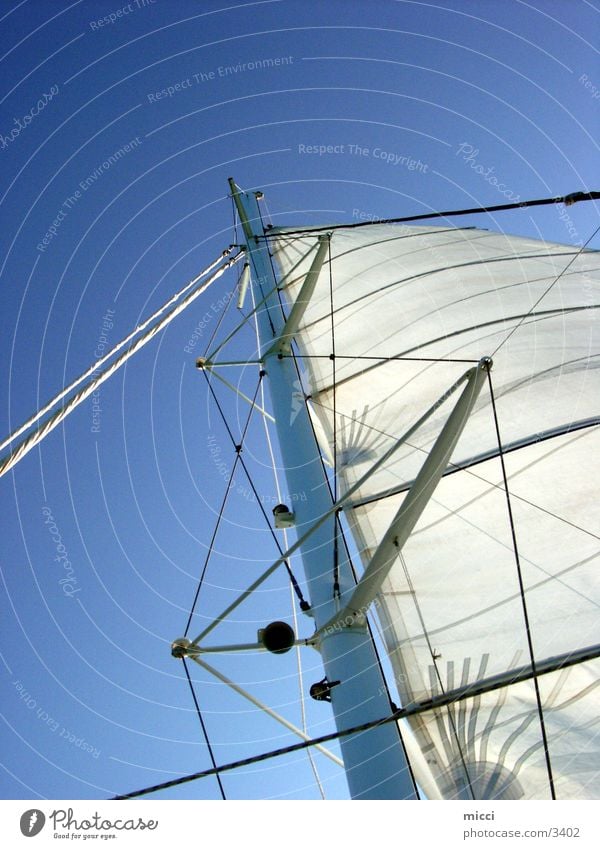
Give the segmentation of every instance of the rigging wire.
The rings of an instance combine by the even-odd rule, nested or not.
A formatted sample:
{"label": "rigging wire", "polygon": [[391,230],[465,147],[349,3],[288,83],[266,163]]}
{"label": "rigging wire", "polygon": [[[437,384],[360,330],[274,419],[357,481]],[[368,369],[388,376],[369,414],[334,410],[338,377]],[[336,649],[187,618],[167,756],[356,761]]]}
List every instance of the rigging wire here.
{"label": "rigging wire", "polygon": [[281,232],[265,233],[263,238],[278,238],[339,229],[353,229],[367,226],[392,224],[423,220],[434,218],[442,218],[472,214],[491,213],[495,212],[561,203],[568,206],[580,201],[596,200],[600,199],[600,192],[596,191],[589,192],[575,192],[565,196],[541,199],[484,207],[437,212],[371,221],[352,222],[348,224],[332,225],[325,227],[311,227]]}
{"label": "rigging wire", "polygon": [[[530,666],[511,671],[509,681],[501,676],[494,676],[476,685],[468,685],[395,711],[389,715],[378,720],[372,720],[365,723],[267,752],[194,773],[133,792],[112,797],[115,801],[134,798],[193,781],[201,778],[261,762],[283,755],[292,753],[350,735],[359,733],[385,724],[421,714],[457,701],[472,698],[478,695],[531,679],[535,676]],[[570,652],[552,659],[539,668],[536,674],[548,674],[600,658],[600,645],[593,645],[577,652]]]}
{"label": "rigging wire", "polygon": [[[381,362],[402,361],[410,361],[440,363],[442,362],[449,363],[460,363],[475,364],[479,362],[477,358],[466,359],[448,358],[444,357],[440,358],[426,357],[390,356],[372,356],[336,354],[336,359],[348,359],[354,361],[364,360]],[[303,359],[330,359],[330,355],[325,354],[321,355],[315,354],[303,353]],[[292,357],[292,354],[282,354],[282,357]]]}
{"label": "rigging wire", "polygon": [[221,313],[218,319],[215,327],[211,335],[204,351],[204,357],[206,357],[208,353],[210,346],[218,332],[223,321],[229,311],[231,304],[234,300],[235,289],[233,289],[230,297],[225,308],[221,310]]}
{"label": "rigging wire", "polygon": [[193,684],[190,676],[185,657],[182,657],[183,665],[199,720],[202,731],[213,767],[215,770],[215,775],[219,788],[222,799],[226,801],[226,797],[221,778],[217,766],[206,728],[199,705]]}
{"label": "rigging wire", "polygon": [[238,219],[235,201],[233,194],[230,195],[232,210],[232,224],[234,235],[234,242],[238,243],[237,228],[237,223]]}
{"label": "rigging wire", "polygon": [[[440,689],[441,693],[445,693],[445,689],[441,675],[437,663],[437,656],[431,643],[429,634],[427,630],[422,612],[412,580],[409,573],[404,554],[400,551],[399,553],[400,559],[407,583],[427,645],[431,658],[433,667]],[[457,729],[452,705],[447,705],[447,712],[449,721],[455,741],[459,753],[461,764],[465,774],[471,798],[475,800],[473,785]]]}
{"label": "rigging wire", "polygon": [[[303,679],[302,656],[301,647],[296,645],[295,650],[298,675],[298,682],[300,709],[302,729],[306,735],[308,732],[305,699],[305,692]],[[263,427],[279,504],[282,500],[282,496],[273,447],[266,418],[262,417]],[[307,756],[321,797],[324,801],[326,796],[314,757],[311,748],[307,748]],[[291,610],[295,633],[298,634],[298,616],[294,601],[294,588],[291,584],[290,591]],[[257,313],[254,313],[254,325],[258,351],[260,347]],[[265,399],[264,384],[261,384],[260,390],[261,398],[261,406],[265,409]],[[286,550],[289,546],[287,529],[283,528],[283,538]],[[253,306],[255,306],[255,300],[254,290],[250,286],[250,290]]]}
{"label": "rigging wire", "polygon": [[[337,354],[335,335],[333,276],[331,244],[331,234],[329,234],[328,243],[329,285],[331,328],[331,353],[329,357],[332,361],[333,429],[333,491],[330,485],[330,490],[334,504],[338,499],[338,477],[337,390],[336,362]],[[339,549],[340,535],[345,552],[345,556],[356,585],[358,584],[358,577],[353,563],[345,533],[341,523],[340,510],[334,514],[333,541],[333,555],[334,559],[333,578],[333,598],[341,599],[339,576]],[[389,688],[378,647],[375,641],[371,624],[366,617],[366,628],[370,639],[391,710],[394,709]],[[399,724],[396,725],[398,736],[411,779],[416,798],[420,800],[420,792],[415,777],[413,769]],[[323,472],[327,480],[326,470],[323,464]]]}
{"label": "rigging wire", "polygon": [[[278,282],[279,278],[276,272],[273,255],[269,249],[268,252],[269,262],[274,280]],[[285,321],[286,315],[285,317],[284,303],[282,297],[282,292],[279,284],[277,287],[277,295],[282,315]],[[260,203],[257,204],[261,227],[264,235],[268,229],[265,226]]]}
{"label": "rigging wire", "polygon": [[[336,400],[337,396],[335,327],[334,312],[333,280],[331,246],[331,234],[328,238],[328,265],[331,329],[331,353],[329,357],[332,363],[332,381],[333,391],[332,395],[333,409],[333,501],[336,502],[338,497],[338,462],[337,439],[337,419]],[[339,577],[339,515],[336,511],[334,518],[333,535],[333,598],[341,599]]]}
{"label": "rigging wire", "polygon": [[[530,308],[528,312],[522,316],[515,326],[510,331],[507,335],[499,344],[491,355],[492,359],[500,349],[511,337],[519,328],[528,317],[533,313],[536,308],[579,256],[600,230],[600,225],[599,225],[562,270],[551,283]],[[597,193],[599,198],[600,193]]]}
{"label": "rigging wire", "polygon": [[[372,645],[388,700],[391,712],[397,710],[397,708],[393,701],[381,658],[381,654],[374,637],[373,628],[368,617],[365,617],[366,626]],[[421,800],[421,792],[417,783],[412,764],[407,748],[404,741],[402,730],[398,721],[396,725],[399,740],[412,783],[416,799]],[[350,568],[355,584],[359,584],[358,576],[351,557],[346,534],[340,520],[340,528],[342,541],[344,545],[346,559]],[[373,616],[374,625],[382,642],[385,643],[377,617]]]}
{"label": "rigging wire", "polygon": [[[214,543],[223,517],[226,504],[230,492],[231,492],[234,473],[237,465],[241,458],[241,449],[254,409],[254,405],[263,376],[261,372],[259,378],[252,402],[241,436],[239,446],[235,441],[230,431],[229,432],[236,450],[236,455],[232,466],[231,477],[227,484],[225,493],[209,545],[203,568],[200,577],[189,615],[184,635],[187,636],[193,617],[195,609],[211,555],[213,550]],[[213,390],[206,372],[203,370],[209,388],[214,399],[216,400],[216,395]]]}
{"label": "rigging wire", "polygon": [[495,399],[495,395],[489,368],[487,374],[491,400],[495,431],[497,439],[499,456],[501,467],[513,547],[518,582],[532,673],[544,753],[550,789],[551,797],[555,801],[556,795],[543,709],[537,671],[523,579],[509,488]]}
{"label": "rigging wire", "polygon": [[[249,484],[269,530],[281,557],[284,552],[271,525],[271,523],[243,458],[237,449],[242,447],[237,445],[230,429],[222,408],[212,387],[208,381],[208,383],[211,393],[229,436],[237,452],[236,457],[236,464],[238,460],[246,475]],[[305,600],[301,589],[296,578],[291,569],[286,559],[282,562],[288,573],[293,588],[299,600],[300,604],[302,610],[308,610],[310,606]],[[259,384],[264,376],[265,372],[261,370]],[[258,390],[258,386],[253,401],[254,404]]]}
{"label": "rigging wire", "polygon": [[232,252],[232,247],[223,250],[218,258],[206,267],[152,314],[140,324],[108,352],[95,361],[86,371],[82,373],[45,405],[0,443],[0,450],[5,448],[9,444],[54,407],[84,380],[92,375],[138,335],[151,325],[155,321],[171,306],[198,283],[205,275],[209,273]]}
{"label": "rigging wire", "polygon": [[210,277],[194,289],[169,312],[152,326],[102,372],[76,392],[67,402],[44,421],[0,461],[0,476],[4,474],[17,463],[55,428],[80,404],[93,393],[95,389],[115,373],[121,366],[183,311],[217,279],[244,255],[242,251],[219,267]]}
{"label": "rigging wire", "polygon": [[[307,404],[310,395],[303,391],[302,393],[307,410],[307,418],[312,431],[318,456],[321,462],[324,480],[328,488],[333,504],[335,501],[334,492],[337,493],[337,470],[336,449],[334,445],[334,488],[333,488],[323,460],[313,422]],[[337,512],[333,517],[334,539],[334,598],[336,594],[336,584],[339,596],[339,559],[338,534],[341,532],[350,568],[356,582],[356,574],[352,564],[347,543],[340,524]],[[417,798],[419,798],[419,794],[412,768],[407,752],[399,725],[396,725],[397,731]],[[391,707],[391,699],[378,650],[373,638],[371,627],[367,620],[367,627]],[[303,389],[303,379],[297,356],[292,350],[291,354],[300,387]],[[333,288],[331,256],[331,237],[328,241],[330,291],[332,300],[333,298]],[[286,318],[280,286],[277,289],[284,322]],[[269,259],[274,279],[277,280],[272,254],[269,249]],[[332,353],[332,359],[334,370],[334,393],[335,391],[335,346]],[[332,345],[335,345],[334,329],[332,325]],[[262,216],[259,209],[263,226],[263,234],[266,233]],[[333,322],[333,300],[332,301],[331,317]]]}

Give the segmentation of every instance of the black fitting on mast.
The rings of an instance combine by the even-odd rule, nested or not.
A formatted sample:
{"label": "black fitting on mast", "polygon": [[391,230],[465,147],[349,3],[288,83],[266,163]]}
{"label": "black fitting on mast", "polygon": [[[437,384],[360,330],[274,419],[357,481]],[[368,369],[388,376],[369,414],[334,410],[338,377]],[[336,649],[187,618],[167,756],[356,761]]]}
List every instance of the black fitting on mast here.
{"label": "black fitting on mast", "polygon": [[317,701],[326,701],[331,702],[331,689],[335,686],[339,685],[342,681],[337,681],[329,682],[326,677],[320,681],[313,684],[310,688],[309,693],[312,698]]}

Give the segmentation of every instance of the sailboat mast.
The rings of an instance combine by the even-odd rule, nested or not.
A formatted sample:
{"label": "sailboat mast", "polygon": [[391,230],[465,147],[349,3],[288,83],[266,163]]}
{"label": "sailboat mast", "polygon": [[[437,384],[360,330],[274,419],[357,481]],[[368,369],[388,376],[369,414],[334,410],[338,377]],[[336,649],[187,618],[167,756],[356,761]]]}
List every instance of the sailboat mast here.
{"label": "sailboat mast", "polygon": [[[282,354],[278,340],[289,346],[272,259],[263,233],[256,192],[242,192],[230,178],[230,186],[245,235],[253,285],[259,301],[265,301],[257,316],[262,359],[269,382],[276,425],[289,491],[292,497],[297,531],[299,536],[331,509],[332,501],[306,403],[299,403],[300,382],[295,359]],[[387,716],[390,711],[389,699],[372,640],[364,622],[353,622],[348,626],[323,630],[319,636],[318,648],[322,656],[325,672],[323,688],[331,703],[338,731]],[[415,799],[415,792],[397,727],[393,722],[362,733],[341,738],[340,742],[351,796],[360,799]],[[350,568],[339,545],[339,594],[334,591],[334,573],[336,521],[333,514],[315,530],[301,549],[306,580],[317,632],[339,612],[355,587]]]}

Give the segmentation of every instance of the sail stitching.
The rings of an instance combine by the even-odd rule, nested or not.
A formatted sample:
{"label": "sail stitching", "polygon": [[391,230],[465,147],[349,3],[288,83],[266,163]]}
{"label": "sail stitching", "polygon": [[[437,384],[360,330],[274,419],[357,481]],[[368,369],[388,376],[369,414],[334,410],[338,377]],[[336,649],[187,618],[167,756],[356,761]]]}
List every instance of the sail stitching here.
{"label": "sail stitching", "polygon": [[[362,301],[378,296],[390,289],[403,286],[437,275],[446,274],[450,272],[456,273],[460,270],[482,266],[486,268],[495,263],[517,262],[522,263],[528,260],[541,260],[559,257],[572,256],[571,260],[563,270],[560,277],[580,255],[595,233],[594,233],[580,250],[570,250],[552,253],[533,253],[511,254],[493,257],[485,257],[458,263],[451,265],[428,268],[418,273],[389,282],[375,290],[368,291],[339,307],[338,312],[357,305]],[[511,288],[512,286],[529,285],[534,282],[540,282],[552,275],[547,276],[533,280],[526,279],[513,284],[509,284],[501,288]],[[323,317],[314,319],[306,325],[305,329],[317,324],[321,321]],[[476,295],[475,297],[479,297],[498,291],[497,289],[490,289]],[[454,303],[460,303],[465,300],[469,300],[474,296],[470,296]]]}
{"label": "sail stitching", "polygon": [[536,700],[550,790],[551,798],[555,800],[556,796],[543,710],[535,657],[534,652],[530,625],[516,535],[516,530],[513,517],[510,493],[509,489],[495,400],[490,370],[488,370],[487,375],[491,398],[494,423],[497,439],[510,527],[513,545],[519,590],[522,606],[526,635],[533,677]]}

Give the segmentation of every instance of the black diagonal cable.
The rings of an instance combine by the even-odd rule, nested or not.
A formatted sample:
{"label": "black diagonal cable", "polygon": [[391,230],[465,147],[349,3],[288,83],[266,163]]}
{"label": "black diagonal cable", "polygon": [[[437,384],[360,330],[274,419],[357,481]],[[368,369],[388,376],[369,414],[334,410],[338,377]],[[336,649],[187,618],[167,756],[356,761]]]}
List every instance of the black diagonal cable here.
{"label": "black diagonal cable", "polygon": [[[457,690],[431,698],[395,711],[389,715],[378,720],[374,720],[284,747],[177,778],[133,792],[112,797],[115,800],[123,800],[137,797],[187,783],[195,780],[268,760],[282,755],[295,753],[316,745],[325,743],[403,719],[443,707],[456,701],[472,698],[479,695],[532,679],[533,675],[531,668],[525,667],[514,671],[510,680],[500,680],[498,675],[477,684],[468,685]],[[578,652],[564,654],[545,663],[538,674],[547,674],[600,658],[600,645],[594,645]]]}
{"label": "black diagonal cable", "polygon": [[541,199],[484,207],[428,213],[387,219],[377,219],[373,221],[352,222],[347,224],[331,225],[324,227],[310,227],[294,230],[288,230],[282,233],[275,232],[271,233],[267,231],[263,238],[278,238],[339,229],[351,229],[382,224],[395,224],[437,218],[442,218],[474,214],[488,213],[561,203],[571,205],[576,202],[600,199],[600,192],[596,191],[589,192],[576,192],[565,196]]}
{"label": "black diagonal cable", "polygon": [[544,716],[530,625],[519,553],[513,516],[512,508],[498,418],[490,370],[488,367],[487,372],[495,429],[497,440],[509,520],[523,614],[528,648],[533,676],[533,680],[545,759],[552,799],[556,801],[556,796]]}
{"label": "black diagonal cable", "polygon": [[[244,471],[257,503],[265,520],[268,529],[275,543],[280,555],[283,556],[284,552],[271,525],[270,521],[245,462],[239,450],[236,455],[236,463],[239,462]],[[287,560],[282,561],[288,573],[293,589],[297,596],[300,604],[300,608],[305,611],[310,609],[310,604],[306,601],[296,578]],[[226,418],[224,412],[209,381],[208,383],[211,393],[225,427],[233,444],[237,450],[237,445]],[[253,403],[257,396],[256,392]],[[261,373],[261,378],[265,375]]]}
{"label": "black diagonal cable", "polygon": [[203,734],[215,774],[219,787],[221,795],[223,800],[226,800],[226,796],[219,773],[219,772],[202,715],[196,695],[195,690],[187,666],[185,657],[182,658],[185,672],[190,688]]}
{"label": "black diagonal cable", "polygon": [[490,356],[493,358],[497,352],[511,337],[534,311],[539,304],[548,294],[555,285],[580,255],[595,236],[600,230],[600,224],[578,251],[544,291],[530,308],[527,313],[523,315],[517,323],[495,349]]}
{"label": "black diagonal cable", "polygon": [[[260,373],[252,403],[248,416],[243,429],[238,450],[234,459],[230,480],[227,484],[225,494],[221,504],[214,530],[209,545],[203,568],[201,573],[196,591],[192,604],[186,627],[184,636],[187,636],[193,618],[194,612],[205,575],[212,552],[215,540],[223,517],[227,500],[231,491],[234,472],[240,457],[241,448],[254,410],[254,406],[263,375],[264,374]],[[216,396],[205,371],[204,372],[207,382],[212,395],[216,401]],[[236,444],[230,431],[229,432],[235,445]]]}
{"label": "black diagonal cable", "polygon": [[[369,356],[345,354],[337,354],[336,359],[349,359],[359,361],[363,360],[383,362],[402,361],[428,362],[435,363],[462,363],[475,364],[480,361],[475,358],[452,358],[440,357],[442,358],[428,357],[390,356]],[[303,352],[302,359],[330,359],[330,355],[324,354],[312,354]],[[282,358],[286,358],[293,357],[293,354],[281,354]]]}

